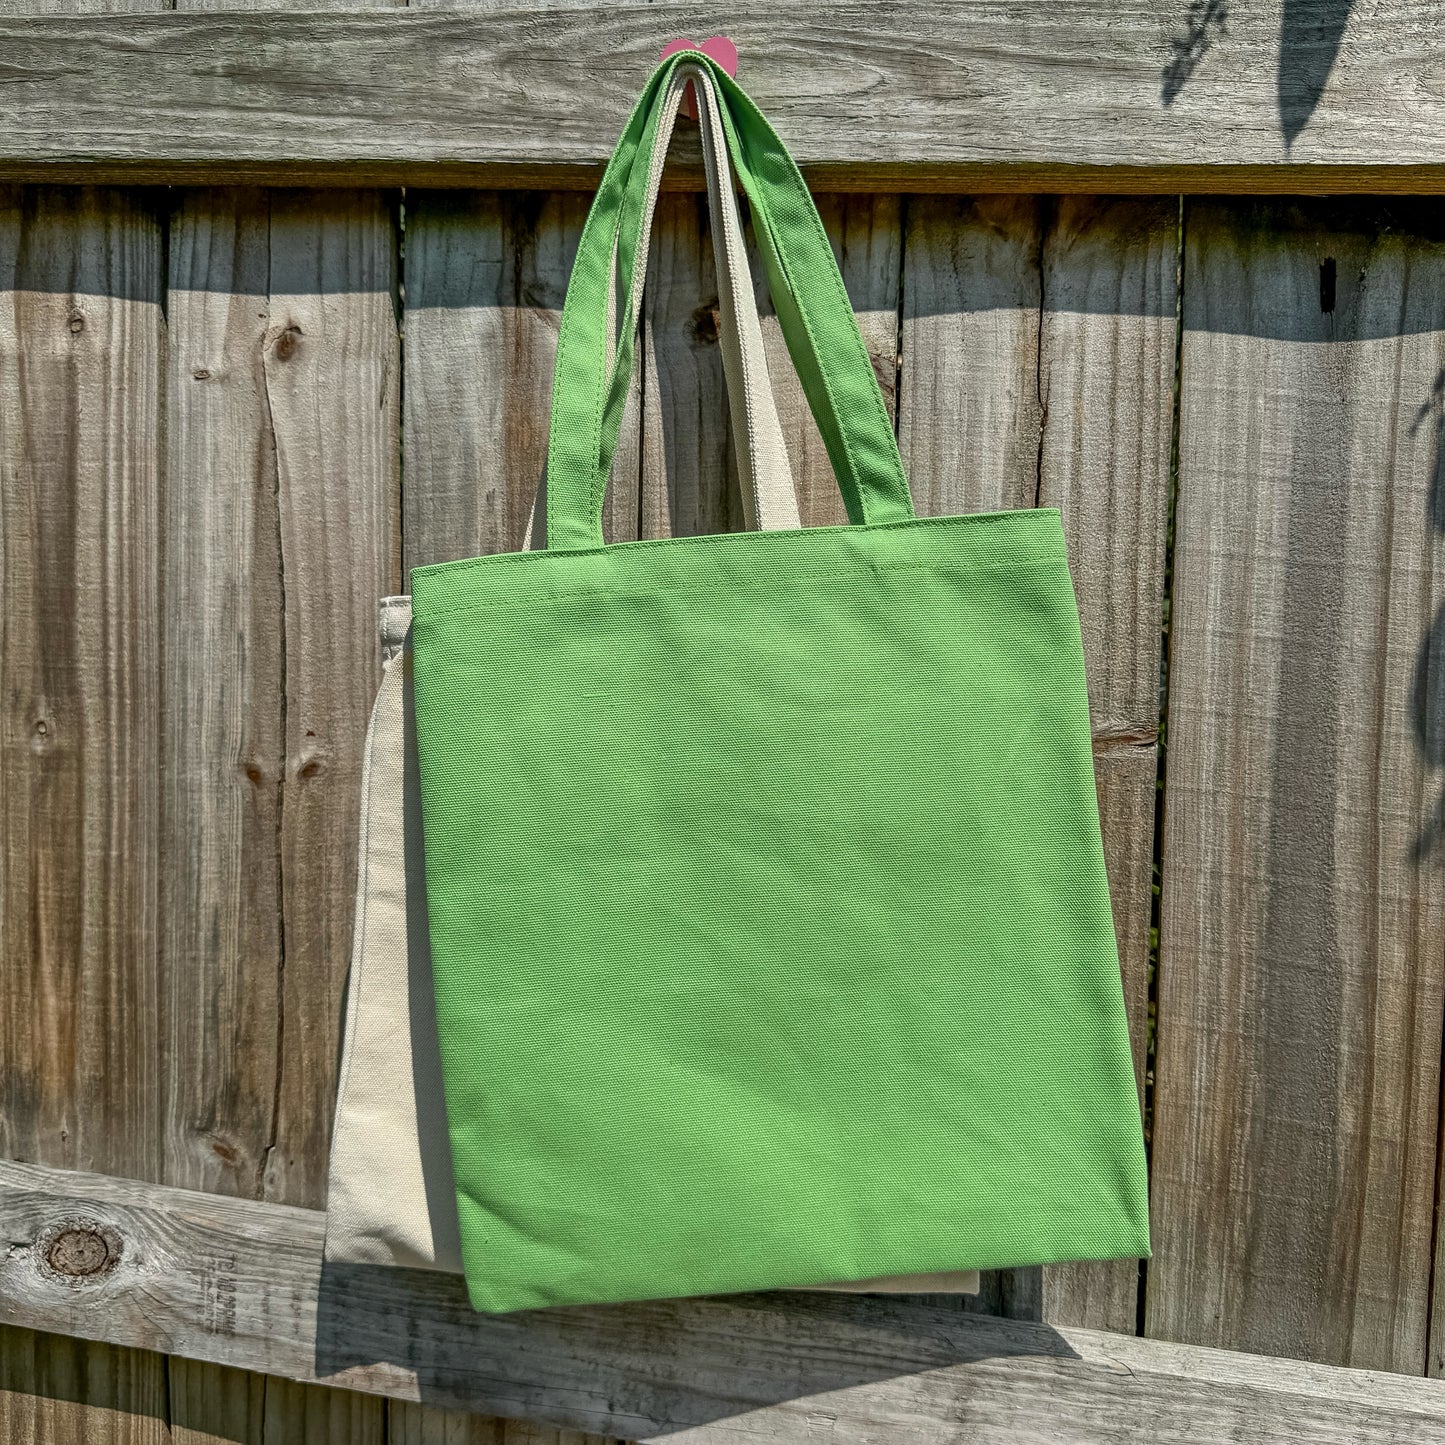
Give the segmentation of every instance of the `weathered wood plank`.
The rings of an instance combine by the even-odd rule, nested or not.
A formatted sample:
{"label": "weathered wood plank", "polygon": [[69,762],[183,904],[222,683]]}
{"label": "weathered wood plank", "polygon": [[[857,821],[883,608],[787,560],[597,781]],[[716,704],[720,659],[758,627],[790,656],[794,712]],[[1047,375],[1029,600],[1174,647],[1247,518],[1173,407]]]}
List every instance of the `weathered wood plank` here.
{"label": "weathered wood plank", "polygon": [[473,1415],[410,1402],[393,1400],[388,1405],[388,1445],[615,1445],[603,1437],[571,1430],[561,1430],[534,1422]]}
{"label": "weathered wood plank", "polygon": [[263,1424],[263,1445],[383,1445],[388,1435],[385,1403],[349,1390],[331,1389],[284,1379],[266,1379]]}
{"label": "weathered wood plank", "polygon": [[173,1356],[166,1359],[168,1417],[173,1445],[265,1445],[267,1378],[248,1371]]}
{"label": "weathered wood plank", "polygon": [[160,407],[164,337],[159,219],[147,206],[117,192],[44,190],[0,195],[0,650],[5,660],[3,752],[0,756],[0,929],[3,933],[4,1153],[158,1179],[163,1166],[156,1118],[161,1082],[157,932],[160,759],[159,537]]}
{"label": "weathered wood plank", "polygon": [[1440,410],[1445,383],[1445,249],[1433,205],[1202,204],[1187,214],[1182,383],[1153,1165],[1156,1255],[1148,1270],[1148,1333],[1352,1365],[1420,1372],[1425,1364],[1445,959],[1445,884],[1440,847],[1442,630],[1435,612],[1445,579]]}
{"label": "weathered wood plank", "polygon": [[281,870],[277,836],[281,813],[284,739],[283,614],[275,456],[262,360],[267,325],[270,264],[269,199],[263,191],[201,190],[182,197],[170,225],[167,484],[165,513],[164,670],[161,910],[165,1180],[179,1186],[258,1197],[273,1136],[279,1039],[282,950]]}
{"label": "weathered wood plank", "polygon": [[[1439,1434],[1445,1421],[1445,1385],[1422,1379],[1275,1360],[1080,1329],[1061,1329],[950,1312],[902,1297],[767,1295],[492,1317],[471,1313],[458,1280],[382,1269],[321,1276],[323,1218],[319,1212],[5,1163],[0,1212],[9,1249],[0,1265],[0,1315],[6,1322],[149,1346],[250,1368],[458,1408],[545,1420],[563,1428],[680,1445],[816,1440],[821,1432],[839,1445],[960,1445],[1063,1441],[1256,1442],[1261,1445],[1418,1440]],[[59,1227],[77,1224],[110,1234],[103,1266],[85,1277],[60,1277],[45,1262]]]}
{"label": "weathered wood plank", "polygon": [[[972,199],[911,198],[905,231],[900,439],[919,511],[936,514],[1051,504],[1063,513],[1082,621],[1095,733],[1096,767],[1126,993],[1141,1083],[1146,1033],[1159,659],[1175,345],[1176,208],[1161,201],[989,197]],[[1115,1263],[1048,1270],[1041,1307],[1048,1319],[1133,1332],[1136,1312],[1137,1265]],[[1014,1308],[1031,1305],[1016,1283]]]}
{"label": "weathered wood plank", "polygon": [[[0,1397],[0,1435],[15,1441],[52,1442],[158,1442],[173,1438],[165,1428],[168,1363],[157,1355],[15,1331],[6,1331],[0,1348],[7,1393]],[[117,1157],[111,1166],[129,1171],[151,1168],[172,1179],[174,1158],[162,1139],[169,1136],[161,1117],[149,1116],[140,1127],[143,1138],[126,1140],[128,1160]],[[100,0],[96,3],[73,3],[69,0],[0,0],[0,12],[21,13],[159,9],[158,0]],[[172,1037],[165,1022],[169,999],[168,939],[162,938],[157,955],[159,1034],[168,1055]],[[158,850],[162,929],[168,905],[168,840],[168,793],[160,804]],[[136,1103],[158,1106],[158,1116],[169,1117],[168,1085],[174,1075],[161,1071],[156,1096]],[[111,198],[111,224],[126,225],[129,198]],[[160,765],[164,770],[173,739],[159,732]],[[164,653],[166,617],[146,618],[156,629]],[[149,561],[159,576],[163,555],[157,547]],[[142,774],[136,780],[142,789],[154,788],[156,779]],[[163,293],[160,275],[153,298],[159,311]],[[83,1096],[71,1102],[81,1112],[91,1105]],[[91,224],[104,226],[108,220],[97,215]],[[124,371],[117,367],[117,383],[124,383]],[[161,518],[162,533],[169,529],[169,519]]]}
{"label": "weathered wood plank", "polygon": [[917,510],[921,515],[942,515],[1036,505],[1042,408],[1038,390],[1043,204],[1038,197],[989,196],[972,198],[912,198],[907,205],[897,432]]}
{"label": "weathered wood plank", "polygon": [[281,825],[284,962],[275,1137],[264,1179],[267,1198],[311,1204],[323,1203],[345,976],[350,954],[361,751],[380,668],[376,631],[377,599],[399,589],[399,340],[393,301],[396,280],[392,208],[379,193],[299,193],[272,195],[270,288],[263,367],[274,440],[285,618],[285,755]]}
{"label": "weathered wood plank", "polygon": [[0,20],[6,80],[0,99],[0,174],[13,177],[361,184],[586,185],[610,147],[633,96],[667,37],[728,32],[743,50],[746,81],[818,184],[845,189],[1076,190],[1442,190],[1445,167],[1436,138],[1445,122],[1445,103],[1433,82],[1439,16],[1432,0],[1385,0],[1365,11],[1327,0],[1265,0],[1249,7],[1181,9],[1170,0],[1100,0],[1064,7],[1042,0],[956,6],[941,0],[910,0],[881,9],[858,0],[653,7],[631,4],[481,10],[425,8],[349,13],[177,13],[92,19],[31,17]]}
{"label": "weathered wood plank", "polygon": [[387,1437],[387,1403],[364,1394],[267,1376],[240,1369],[172,1356],[164,1362],[168,1382],[167,1413],[170,1445],[380,1445]]}
{"label": "weathered wood plank", "polygon": [[[589,200],[576,195],[411,192],[406,203],[405,566],[523,548],[545,466],[555,348],[567,283]],[[626,415],[604,518],[604,532],[611,541],[637,537],[637,414],[634,406]]]}
{"label": "weathered wood plank", "polygon": [[[1083,632],[1094,734],[1095,772],[1127,1009],[1142,1100],[1147,1040],[1162,620],[1177,329],[1178,208],[1176,202],[1065,197],[1053,208],[1042,250],[1042,321],[1038,378],[1043,430],[1038,458],[1038,502],[1062,511]],[[1140,1280],[1135,1260],[1059,1266],[1044,1272],[1044,1316],[1049,1321],[1134,1332]]]}
{"label": "weathered wood plank", "polygon": [[[249,947],[232,951],[232,933],[218,929],[220,944],[201,969],[236,987],[219,1013],[235,1021],[223,1028],[212,1015],[196,1062],[177,1052],[170,1073],[180,1080],[206,1079],[205,1093],[219,1095],[216,1121],[191,1154],[209,1165],[208,1153],[235,1160],[235,1192],[260,1193],[278,1122],[280,1051],[286,1020],[281,1010],[283,891],[280,833],[284,764],[284,610],[276,446],[263,362],[269,320],[271,197],[227,191],[194,195],[172,224],[173,259],[197,230],[207,240],[222,230],[221,254],[201,276],[197,320],[229,314],[223,370],[208,366],[174,370],[184,402],[195,408],[194,382],[220,382],[231,402],[218,417],[214,405],[196,430],[205,451],[193,468],[177,437],[170,448],[181,477],[205,477],[212,507],[187,496],[186,513],[228,512],[234,520],[201,565],[234,606],[250,607],[249,624],[213,640],[220,658],[230,661],[232,676],[219,680],[213,667],[204,697],[251,700],[257,726],[239,739],[189,737],[202,769],[209,764],[220,817],[191,817],[202,853],[225,881],[218,915],[252,922],[245,905],[232,911],[234,880],[243,879],[262,897]],[[175,1358],[169,1364],[173,1431],[179,1441],[244,1440],[268,1444],[381,1440],[385,1425],[381,1403]],[[199,1089],[192,1082],[166,1132],[171,1147],[197,1113]],[[227,764],[233,766],[239,740],[252,799],[227,797]],[[250,267],[228,271],[224,232],[232,213]],[[218,4],[213,0],[178,0],[178,9],[271,9],[268,0]],[[182,1005],[211,998],[194,968],[182,988]],[[256,516],[249,533],[236,499],[254,489]],[[178,329],[176,279],[173,275],[171,314],[176,348],[187,345],[187,329]],[[170,915],[181,930],[201,922],[182,902]],[[218,1039],[224,1062],[216,1069]],[[217,473],[230,485],[214,486]]]}
{"label": "weathered wood plank", "polygon": [[641,413],[641,536],[648,538],[719,533],[744,528],[744,515],[718,336],[718,288],[704,195],[669,196],[659,198],[646,285],[640,371],[643,378]]}
{"label": "weathered wood plank", "polygon": [[[265,371],[273,261],[271,199],[264,191],[189,192],[171,217],[168,313],[171,328],[165,593],[166,731],[163,896],[167,1106],[163,1126],[169,1182],[258,1197],[278,1128],[280,1049],[288,1021],[282,1002],[285,627],[276,436]],[[264,1441],[380,1438],[383,1412],[375,1401],[317,1404],[302,1386],[228,1377],[218,1366],[177,1362],[171,1367],[172,1422],[179,1439],[231,1438]],[[310,1190],[319,1188],[328,1107],[311,1134]],[[349,928],[342,898],[324,899],[336,935]],[[339,833],[328,841],[332,858],[348,856]],[[288,237],[283,226],[275,236],[283,260]],[[323,1064],[335,1054],[331,1044],[320,1048]]]}
{"label": "weathered wood plank", "polygon": [[167,1427],[166,1360],[152,1352],[22,1329],[0,1327],[0,1439],[22,1445],[177,1445],[177,1438]]}

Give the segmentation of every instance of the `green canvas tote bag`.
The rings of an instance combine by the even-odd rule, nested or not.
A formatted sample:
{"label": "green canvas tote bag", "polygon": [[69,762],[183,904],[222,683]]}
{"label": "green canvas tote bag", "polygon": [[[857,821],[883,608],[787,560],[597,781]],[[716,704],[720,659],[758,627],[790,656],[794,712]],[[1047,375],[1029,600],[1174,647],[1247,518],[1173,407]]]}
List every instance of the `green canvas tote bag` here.
{"label": "green canvas tote bag", "polygon": [[[324,1256],[331,1265],[387,1266],[464,1273],[437,1032],[424,880],[424,853],[411,674],[411,598],[383,598],[379,614],[383,675],[368,726],[363,752],[355,922],[338,1093],[332,1134]],[[720,115],[715,101],[705,112],[704,172],[715,251],[727,398],[738,441],[743,497],[750,524],[765,530],[800,526],[793,481],[771,387],[736,198],[728,185]],[[976,1271],[819,1285],[833,1291],[978,1293]],[[667,110],[654,138],[652,163],[659,182],[671,127]],[[645,268],[646,221],[633,270],[634,293]],[[529,551],[540,530],[533,525],[522,543]],[[684,85],[675,83],[671,98],[680,104]]]}
{"label": "green canvas tote bag", "polygon": [[[621,135],[581,237],[559,336],[548,461],[545,548],[413,570],[415,700],[437,1016],[465,1271],[474,1307],[497,1311],[1148,1254],[1147,1193],[1141,1132],[1099,828],[1080,633],[1059,515],[1049,510],[916,519],[887,414],[815,207],[785,148],[743,91],[706,57],[687,51],[658,67]],[[632,362],[633,285],[657,126],[682,66],[716,96],[785,337],[844,496],[851,525],[603,545],[601,506]]]}

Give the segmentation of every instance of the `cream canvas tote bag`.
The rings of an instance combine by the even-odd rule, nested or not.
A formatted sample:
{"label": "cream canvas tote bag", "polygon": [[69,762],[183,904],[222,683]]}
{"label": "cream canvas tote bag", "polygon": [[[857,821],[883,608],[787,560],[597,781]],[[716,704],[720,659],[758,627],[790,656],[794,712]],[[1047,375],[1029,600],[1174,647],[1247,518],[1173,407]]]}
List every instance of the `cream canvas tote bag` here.
{"label": "cream canvas tote bag", "polygon": [[[462,1273],[461,1246],[435,1014],[427,920],[423,842],[409,647],[410,598],[383,598],[379,617],[383,675],[368,728],[363,763],[356,913],[341,1070],[330,1163],[325,1258],[333,1264],[375,1265]],[[704,71],[679,72],[652,158],[652,177],[642,235],[647,236],[673,121],[689,79],[698,85],[707,184],[719,280],[719,331],[747,524],[765,531],[800,526],[793,482],[772,391],[715,94]],[[851,1292],[977,1293],[978,1275],[964,1272],[868,1280],[816,1288]],[[633,291],[640,294],[646,251],[637,263]]]}

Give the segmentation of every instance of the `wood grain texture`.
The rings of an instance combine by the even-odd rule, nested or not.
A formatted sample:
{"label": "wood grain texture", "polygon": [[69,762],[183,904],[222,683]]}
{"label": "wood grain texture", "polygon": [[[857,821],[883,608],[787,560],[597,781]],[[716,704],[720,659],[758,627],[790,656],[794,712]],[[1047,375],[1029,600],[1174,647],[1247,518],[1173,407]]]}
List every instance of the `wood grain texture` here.
{"label": "wood grain texture", "polygon": [[272,1143],[281,1025],[282,908],[280,851],[285,706],[282,671],[284,628],[275,449],[263,370],[271,263],[269,198],[261,191],[199,191],[184,194],[171,217],[169,237],[167,438],[165,545],[161,937],[162,941],[166,1180],[180,1186],[259,1197]]}
{"label": "wood grain texture", "polygon": [[[607,1436],[691,1445],[828,1439],[846,1445],[887,1440],[892,1445],[1035,1445],[1062,1440],[1191,1442],[1392,1442],[1430,1438],[1445,1427],[1445,1386],[1429,1380],[1256,1357],[1107,1333],[991,1319],[947,1311],[903,1297],[766,1295],[487,1317],[470,1312],[459,1280],[383,1269],[321,1275],[323,1217],[319,1212],[5,1163],[0,1213],[10,1247],[0,1265],[0,1316],[6,1323],[91,1335],[257,1369],[460,1409],[531,1418]],[[104,1266],[81,1279],[47,1266],[59,1228],[110,1231]]]}
{"label": "wood grain texture", "polygon": [[[286,584],[301,588],[320,557],[292,556],[293,575],[283,577],[279,456],[295,449],[287,425],[316,426],[317,416],[274,415],[264,360],[273,334],[272,282],[284,284],[299,243],[285,207],[273,228],[272,198],[263,191],[187,192],[171,217],[168,312],[171,326],[165,656],[167,681],[163,895],[167,1108],[161,1124],[171,1182],[255,1196],[266,1187],[265,1168],[290,1127],[282,1085],[302,1076],[323,1088],[335,1048],[314,1003],[297,1001],[317,980],[303,976],[285,1005],[284,896],[308,913],[320,909],[330,926],[318,951],[333,976],[350,929],[349,899],[306,895],[339,884],[350,850],[343,845],[344,781],[328,803],[338,822],[324,859],[340,867],[328,875],[308,856],[301,879],[282,871],[288,804],[312,803],[313,776],[286,777]],[[257,1442],[380,1438],[384,1412],[376,1402],[317,1401],[298,1386],[230,1381],[219,1367],[192,1363],[171,1372],[176,1431],[185,1409],[197,1442],[237,1429]],[[333,373],[357,365],[345,347],[364,352],[370,299],[363,276],[359,296],[348,293],[347,266],[317,265],[316,289],[340,316],[329,328]],[[291,1175],[283,1185],[321,1197],[330,1098],[310,1123],[306,1182]],[[305,495],[346,486],[352,472],[331,455],[340,477],[296,467],[289,478],[303,514],[316,504]],[[312,1070],[282,1073],[281,1046],[299,1024],[314,1031]],[[325,571],[345,571],[348,546],[359,534],[365,568],[365,490],[360,488],[361,529],[330,529],[320,545],[338,547]],[[363,404],[329,438],[342,454],[369,417]],[[348,597],[331,593],[335,621],[355,632],[360,620],[341,611]],[[321,204],[321,227],[336,223],[337,196]],[[309,257],[317,243],[304,225],[298,248]],[[333,625],[323,609],[307,623],[324,633]],[[347,312],[362,316],[353,336],[345,336]],[[378,449],[361,447],[362,478]],[[334,675],[307,678],[324,689]],[[338,388],[355,401],[360,386]],[[344,494],[328,510],[347,510]]]}
{"label": "wood grain texture", "polygon": [[[1042,252],[1043,301],[1038,393],[1044,416],[1038,464],[1038,501],[1063,513],[1084,644],[1094,735],[1095,773],[1128,1017],[1142,1099],[1146,1059],[1165,550],[1168,515],[1177,329],[1178,210],[1176,202],[1065,197],[1052,210]],[[1136,1326],[1139,1280],[1135,1261],[1065,1265],[1045,1271],[1045,1317],[1056,1322],[1132,1331]]]}
{"label": "wood grain texture", "polygon": [[388,1445],[615,1445],[603,1437],[579,1431],[563,1430],[533,1422],[481,1416],[414,1403],[394,1400],[388,1403]]}
{"label": "wood grain texture", "polygon": [[172,1356],[166,1359],[168,1386],[168,1414],[173,1445],[264,1445],[268,1378],[244,1370]]}
{"label": "wood grain texture", "polygon": [[274,1141],[266,1168],[266,1197],[318,1205],[324,1200],[327,1152],[334,1101],[343,990],[350,955],[361,750],[381,667],[376,632],[377,598],[399,590],[399,341],[393,299],[396,280],[392,207],[379,193],[300,193],[272,195],[270,292],[263,363],[267,402],[274,439],[285,623],[285,755],[280,835],[284,929],[280,1061]]}
{"label": "wood grain texture", "polygon": [[1438,1114],[1445,906],[1441,849],[1441,591],[1445,578],[1445,468],[1441,448],[1445,366],[1445,240],[1430,205],[1193,205],[1187,214],[1180,446],[1152,1189],[1157,1253],[1148,1271],[1149,1334],[1410,1373],[1424,1369]]}
{"label": "wood grain texture", "polygon": [[167,1427],[167,1370],[164,1358],[152,1352],[30,1330],[0,1327],[0,1438],[15,1445],[173,1445],[177,1438]]}
{"label": "wood grain texture", "polygon": [[[588,197],[564,194],[411,192],[406,204],[405,566],[523,548],[545,468],[556,339],[571,265],[589,203]],[[638,416],[635,403],[626,414],[604,517],[604,533],[611,541],[636,538],[638,509]]]}
{"label": "wood grain texture", "polygon": [[166,1358],[168,1440],[174,1445],[382,1445],[388,1438],[387,1403],[371,1396],[173,1356]]}
{"label": "wood grain texture", "polygon": [[[1141,1085],[1146,1037],[1159,663],[1175,347],[1176,206],[1163,201],[1066,198],[1057,204],[1009,197],[950,199],[914,197],[909,202],[904,248],[903,331],[899,416],[900,440],[919,511],[932,514],[1046,505],[1062,510],[1081,615],[1095,737],[1096,771],[1126,995]],[[1133,1332],[1137,1305],[1137,1265],[1130,1261],[1049,1269],[1040,1306],[1048,1319]],[[1013,1309],[1034,1303],[1015,1283]]]}
{"label": "wood grain texture", "polygon": [[0,649],[5,659],[3,751],[0,755],[0,928],[3,932],[3,1149],[7,1154],[157,1179],[163,1166],[155,1117],[161,1084],[157,931],[160,764],[159,448],[163,334],[160,220],[146,205],[117,192],[44,190],[0,195]]}
{"label": "wood grain texture", "polygon": [[[192,431],[171,441],[172,468],[181,479],[205,478],[202,500],[193,484],[179,510],[181,527],[210,517],[192,587],[185,588],[180,614],[194,624],[198,614],[220,625],[196,639],[211,652],[210,686],[199,689],[197,709],[213,721],[209,735],[199,736],[180,718],[175,732],[189,747],[205,785],[196,791],[214,810],[177,811],[197,859],[210,884],[200,910],[177,898],[166,919],[182,932],[215,922],[214,946],[178,984],[178,1019],[200,1021],[200,1030],[180,1037],[195,1048],[173,1048],[169,1077],[190,1082],[165,1123],[168,1145],[194,1140],[182,1156],[204,1169],[220,1159],[231,1172],[220,1184],[239,1193],[260,1193],[283,1123],[284,963],[284,858],[286,765],[285,586],[277,438],[264,364],[271,323],[272,208],[270,195],[232,191],[192,193],[173,220],[171,234],[175,409]],[[262,1445],[342,1445],[383,1439],[386,1415],[380,1402],[175,1358],[169,1362],[172,1423],[177,1440],[244,1439]],[[332,920],[322,951],[340,948],[342,900],[319,900]],[[292,1170],[282,1187],[315,1190],[323,1165],[317,1157],[304,1183]],[[276,233],[284,282],[290,232],[283,221]],[[368,320],[366,299],[347,298],[338,305]],[[176,0],[180,10],[220,9],[210,0]],[[175,261],[190,255],[195,275],[175,275]],[[242,0],[231,9],[272,9],[267,0]],[[324,1146],[325,1123],[310,1131],[313,1150]],[[181,351],[215,352],[189,365]],[[290,901],[310,905],[303,887]],[[319,291],[339,278],[319,278]]]}
{"label": "wood grain texture", "polygon": [[[165,1430],[169,1362],[157,1355],[53,1337],[7,1330],[0,1342],[0,1370],[5,1376],[5,1394],[0,1397],[0,1435],[7,1439],[75,1445],[81,1442],[152,1442],[170,1438]],[[170,982],[168,908],[175,895],[167,889],[168,869],[169,803],[175,792],[169,791],[161,797],[157,845],[161,936],[157,955],[159,1027],[155,1039],[145,1038],[145,1045],[160,1046],[170,1058],[173,1041],[167,1021]],[[176,1158],[165,1147],[154,1115],[141,1126],[145,1138],[128,1140],[128,1159],[117,1158],[112,1168],[160,1170],[161,1177],[175,1177]],[[0,0],[0,13],[155,10],[161,0],[79,0]],[[169,1115],[173,1073],[161,1070],[157,1096],[140,1102]],[[113,216],[96,221],[126,226],[133,202],[118,196],[97,209],[112,209]],[[137,298],[137,288],[108,268],[101,268],[106,283],[123,282],[113,287],[114,299]],[[155,547],[159,566],[163,563],[165,519],[163,510],[152,537],[138,539]],[[163,771],[175,737],[161,732],[158,740]],[[152,622],[162,648],[166,624],[163,602]],[[158,277],[151,303],[160,310],[163,278]],[[73,1102],[77,1111],[88,1111],[93,1101],[83,1096]],[[77,255],[85,250],[77,234],[70,239]],[[155,778],[136,778],[141,788],[156,786]],[[11,518],[6,508],[2,530],[8,531]],[[125,384],[123,369],[116,374],[118,386]],[[167,679],[162,673],[160,692],[165,696]]]}
{"label": "wood grain texture", "polygon": [[1445,117],[1432,77],[1439,20],[1433,0],[1389,0],[1354,13],[1332,0],[1268,0],[1246,7],[1180,6],[1169,0],[1101,0],[1062,7],[1047,0],[990,0],[961,9],[942,0],[911,0],[882,9],[865,3],[674,5],[625,5],[307,13],[178,13],[115,18],[0,20],[7,83],[0,98],[0,171],[15,179],[88,173],[101,179],[314,181],[331,174],[339,184],[578,184],[593,178],[663,41],[678,34],[730,33],[747,59],[746,82],[817,183],[855,189],[1194,190],[1442,189],[1445,171],[1436,139]]}
{"label": "wood grain texture", "polygon": [[[869,196],[822,196],[817,205],[891,417],[895,416],[899,352],[899,303],[902,257],[901,198],[893,195]],[[820,434],[812,417],[772,307],[762,262],[749,229],[750,258],[762,323],[767,360],[805,526],[840,525],[847,521],[846,510]]]}
{"label": "wood grain texture", "polygon": [[[17,1445],[383,1445],[387,1403],[364,1394],[263,1376],[244,1370],[100,1342],[0,1326],[0,1438]],[[481,1420],[477,1424],[504,1430],[508,1422]],[[497,1445],[515,1445],[505,1433],[496,1434]],[[478,1432],[476,1440],[489,1442],[495,1437]],[[553,1445],[543,1432],[537,1445]]]}
{"label": "wood grain texture", "polygon": [[265,1380],[263,1427],[264,1445],[383,1445],[388,1436],[385,1403],[352,1391],[326,1388],[284,1379]]}
{"label": "wood grain texture", "polygon": [[1038,379],[1041,294],[1042,201],[1035,197],[988,196],[963,198],[910,198],[905,231],[898,436],[918,514],[940,515],[1035,506],[1042,413]]}
{"label": "wood grain texture", "polygon": [[641,436],[641,536],[647,538],[712,534],[744,529],[744,517],[718,335],[718,290],[705,198],[701,195],[670,195],[659,198],[643,306]]}

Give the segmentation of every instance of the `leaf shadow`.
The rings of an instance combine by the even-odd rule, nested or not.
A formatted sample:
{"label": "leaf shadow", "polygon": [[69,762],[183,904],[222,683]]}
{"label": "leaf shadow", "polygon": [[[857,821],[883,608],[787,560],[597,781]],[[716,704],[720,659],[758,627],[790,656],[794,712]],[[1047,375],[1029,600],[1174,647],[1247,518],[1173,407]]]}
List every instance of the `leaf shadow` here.
{"label": "leaf shadow", "polygon": [[[1431,769],[1445,768],[1445,602],[1441,603],[1416,655],[1410,690],[1409,712],[1417,750]],[[1428,498],[1429,522],[1436,534],[1445,534],[1445,369],[1440,370],[1425,401],[1418,408],[1409,430],[1412,437],[1429,424],[1434,432],[1433,464]],[[1412,860],[1418,865],[1431,856],[1445,840],[1445,790],[1441,793],[1431,817],[1412,847]]]}
{"label": "leaf shadow", "polygon": [[1283,0],[1277,87],[1279,119],[1286,150],[1290,150],[1315,113],[1337,58],[1355,0]]}
{"label": "leaf shadow", "polygon": [[1173,104],[1219,36],[1226,34],[1229,15],[1228,0],[1190,0],[1184,30],[1171,40],[1171,56],[1162,73],[1161,101],[1167,107]]}

